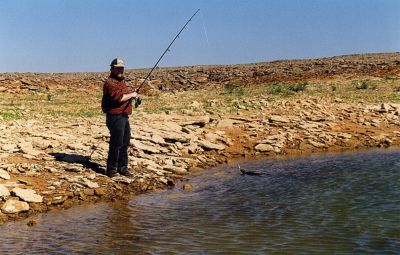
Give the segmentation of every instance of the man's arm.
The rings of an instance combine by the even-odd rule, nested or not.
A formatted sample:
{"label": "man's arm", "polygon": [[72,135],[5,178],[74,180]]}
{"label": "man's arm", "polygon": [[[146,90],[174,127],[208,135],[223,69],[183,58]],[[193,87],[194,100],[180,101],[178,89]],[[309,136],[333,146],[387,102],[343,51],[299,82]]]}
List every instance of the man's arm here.
{"label": "man's arm", "polygon": [[137,92],[133,92],[128,94],[123,94],[122,99],[121,97],[120,102],[124,102],[132,98],[136,98],[138,96]]}

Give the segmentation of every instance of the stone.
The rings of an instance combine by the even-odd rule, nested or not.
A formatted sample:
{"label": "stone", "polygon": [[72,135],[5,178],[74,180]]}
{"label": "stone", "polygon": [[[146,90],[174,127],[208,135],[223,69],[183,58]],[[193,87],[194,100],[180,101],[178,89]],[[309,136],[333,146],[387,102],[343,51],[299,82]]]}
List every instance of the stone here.
{"label": "stone", "polygon": [[84,189],[83,192],[84,195],[87,196],[93,196],[95,193],[93,189]]}
{"label": "stone", "polygon": [[190,119],[180,124],[184,126],[190,125],[193,125],[203,127],[208,123],[210,122],[210,117],[208,116],[198,116],[198,117]]}
{"label": "stone", "polygon": [[183,190],[187,191],[193,189],[193,186],[190,184],[184,184],[183,186]]}
{"label": "stone", "polygon": [[17,147],[19,147],[15,144],[5,144],[3,145],[2,145],[1,149],[6,152],[14,152],[18,151]]}
{"label": "stone", "polygon": [[200,148],[196,145],[198,144],[193,143],[186,147],[188,149],[188,153],[191,154],[195,154],[199,149]]}
{"label": "stone", "polygon": [[98,188],[99,186],[99,184],[95,182],[91,181],[87,179],[84,179],[83,182],[83,184],[89,188]]}
{"label": "stone", "polygon": [[106,195],[106,190],[107,192],[106,188],[97,188],[95,189],[94,190],[94,194],[98,196],[102,196]]}
{"label": "stone", "polygon": [[79,165],[69,165],[65,167],[64,170],[70,172],[75,172],[77,173],[82,171],[83,169],[83,167]]}
{"label": "stone", "polygon": [[8,197],[9,195],[10,197],[10,193],[6,186],[5,186],[2,184],[0,184],[0,198],[3,198],[4,199]]}
{"label": "stone", "polygon": [[212,133],[206,133],[208,134],[204,134],[206,135],[204,136],[207,141],[214,143],[220,138],[219,135]]}
{"label": "stone", "polygon": [[21,151],[25,154],[32,156],[37,156],[41,154],[41,152],[37,150],[33,149],[32,143],[30,142],[23,142],[18,145]]}
{"label": "stone", "polygon": [[309,143],[313,146],[317,148],[323,148],[328,146],[326,144],[314,141],[309,141]]}
{"label": "stone", "polygon": [[28,211],[29,209],[29,204],[26,202],[16,200],[12,200],[10,199],[5,202],[1,209],[3,213],[9,214],[22,212],[24,211]]}
{"label": "stone", "polygon": [[268,144],[260,144],[256,145],[254,149],[258,151],[265,152],[270,152],[274,151],[274,147],[272,145]]}
{"label": "stone", "polygon": [[10,176],[8,172],[2,169],[0,169],[0,178],[2,179],[9,180],[10,178]]}
{"label": "stone", "polygon": [[189,172],[185,169],[180,167],[172,166],[168,166],[168,165],[163,167],[163,170],[166,170],[174,173],[179,175],[183,175],[188,173]]}
{"label": "stone", "polygon": [[225,146],[224,145],[212,143],[208,141],[204,140],[201,140],[197,141],[198,145],[203,148],[207,150],[224,150],[225,148]]}
{"label": "stone", "polygon": [[193,101],[190,105],[191,108],[195,108],[196,109],[201,107],[201,104],[197,101]]}
{"label": "stone", "polygon": [[157,134],[152,134],[151,140],[153,143],[160,144],[165,144],[165,142],[164,138]]}
{"label": "stone", "polygon": [[43,197],[37,194],[36,193],[35,191],[31,189],[15,188],[12,190],[12,194],[27,202],[42,203],[43,201]]}
{"label": "stone", "polygon": [[269,118],[269,122],[276,122],[285,123],[289,123],[290,121],[289,119],[278,115],[271,115]]}
{"label": "stone", "polygon": [[56,196],[52,198],[51,203],[52,204],[54,204],[55,205],[64,203],[68,198],[68,196]]}
{"label": "stone", "polygon": [[162,127],[166,127],[168,130],[176,132],[181,132],[182,128],[183,127],[178,124],[174,122],[166,122],[162,124]]}
{"label": "stone", "polygon": [[138,141],[134,140],[130,142],[133,146],[139,150],[140,150],[155,154],[160,153],[160,149],[154,146],[152,146],[146,145]]}
{"label": "stone", "polygon": [[234,128],[234,121],[231,119],[223,119],[219,121],[216,127],[220,129],[230,129]]}
{"label": "stone", "polygon": [[125,176],[115,176],[117,177],[113,177],[112,180],[116,182],[120,182],[123,183],[128,184],[132,183],[133,180]]}

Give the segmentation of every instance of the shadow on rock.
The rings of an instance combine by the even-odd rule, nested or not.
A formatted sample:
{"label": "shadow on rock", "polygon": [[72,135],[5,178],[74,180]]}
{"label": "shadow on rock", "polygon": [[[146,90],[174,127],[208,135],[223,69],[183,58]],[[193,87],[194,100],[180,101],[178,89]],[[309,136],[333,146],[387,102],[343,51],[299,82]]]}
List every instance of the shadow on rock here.
{"label": "shadow on rock", "polygon": [[97,163],[90,161],[90,159],[88,156],[84,156],[76,154],[58,153],[50,153],[50,155],[54,156],[57,161],[60,161],[70,163],[75,163],[82,164],[83,167],[88,168],[96,172],[101,174],[105,174],[105,170],[102,166]]}

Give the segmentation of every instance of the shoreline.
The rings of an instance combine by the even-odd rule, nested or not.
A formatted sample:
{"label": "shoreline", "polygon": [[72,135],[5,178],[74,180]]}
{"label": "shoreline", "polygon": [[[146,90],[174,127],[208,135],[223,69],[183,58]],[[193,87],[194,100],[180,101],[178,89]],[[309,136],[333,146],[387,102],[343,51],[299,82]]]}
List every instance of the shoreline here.
{"label": "shoreline", "polygon": [[[0,105],[0,224],[29,217],[52,210],[65,209],[81,204],[128,199],[142,193],[175,186],[185,181],[190,173],[234,161],[273,157],[285,157],[330,152],[361,151],[373,148],[386,148],[400,145],[400,54],[388,54],[388,60],[382,54],[374,59],[374,55],[345,57],[315,60],[271,62],[257,66],[247,65],[212,68],[168,70],[160,73],[149,83],[140,108],[136,109],[130,119],[132,135],[129,151],[129,166],[134,178],[118,177],[111,179],[103,175],[108,149],[108,133],[104,117],[100,112],[101,78],[97,73],[86,76],[50,77],[16,75],[0,76],[0,95],[3,99]],[[344,75],[338,74],[345,69]]]}
{"label": "shoreline", "polygon": [[[135,176],[131,179],[119,176],[111,179],[98,172],[104,169],[107,146],[106,129],[102,130],[105,136],[98,136],[97,142],[100,147],[96,148],[91,161],[87,161],[87,156],[93,147],[77,148],[69,140],[62,145],[55,146],[56,137],[44,150],[46,154],[38,153],[38,141],[32,141],[33,147],[24,148],[26,141],[15,145],[18,152],[6,155],[3,152],[0,163],[0,169],[9,173],[10,179],[1,179],[0,184],[7,187],[11,194],[5,198],[23,202],[25,198],[12,191],[17,187],[34,191],[31,195],[38,195],[42,197],[42,202],[27,202],[29,210],[24,212],[0,214],[1,223],[18,220],[55,210],[66,209],[81,204],[131,199],[135,196],[150,191],[181,186],[189,180],[187,174],[202,171],[207,168],[219,165],[228,164],[238,161],[275,157],[279,158],[316,155],[333,152],[366,151],[375,148],[388,148],[400,145],[400,133],[395,130],[400,124],[389,124],[386,128],[370,126],[364,130],[354,129],[345,133],[332,127],[333,132],[339,140],[331,145],[321,143],[302,137],[288,139],[291,135],[301,133],[303,129],[295,128],[281,136],[268,133],[254,141],[250,135],[240,128],[233,127],[207,128],[207,124],[201,128],[196,126],[195,130],[207,129],[207,137],[214,142],[199,139],[203,134],[195,136],[189,145],[198,142],[202,144],[198,146],[201,151],[190,154],[183,154],[164,157],[164,165],[153,162],[160,162],[161,153],[167,154],[179,149],[172,147],[170,151],[161,151],[168,146],[177,143],[176,139],[166,142],[167,137],[177,139],[183,139],[178,131],[162,134],[166,138],[156,136],[157,132],[153,127],[152,136],[140,137],[141,127],[135,121],[146,123],[142,120],[135,120],[135,116],[131,120],[133,127],[130,154],[130,167]],[[286,130],[290,122],[278,122],[280,124],[271,129]],[[67,128],[72,133],[78,133],[78,129],[83,127],[82,123],[78,126],[72,125]],[[193,163],[182,168],[177,166],[182,160]],[[159,142],[158,147],[152,142],[153,148],[146,142],[153,138]],[[371,134],[361,139],[357,137],[364,132]],[[316,134],[330,133],[325,130],[315,130]],[[292,142],[304,140],[308,141],[298,144]],[[346,127],[350,123],[342,123],[341,127]],[[215,139],[214,135],[222,136],[222,139]],[[30,128],[30,134],[34,134],[34,128]],[[79,134],[71,140],[79,140]],[[1,201],[0,207],[4,206],[5,201]],[[185,128],[188,121],[184,118]],[[20,135],[27,131],[19,131]],[[284,143],[280,140],[286,137]],[[14,141],[19,141],[15,136]],[[274,121],[268,123],[273,125]],[[257,134],[263,133],[259,130]],[[272,137],[270,141],[265,140]]]}

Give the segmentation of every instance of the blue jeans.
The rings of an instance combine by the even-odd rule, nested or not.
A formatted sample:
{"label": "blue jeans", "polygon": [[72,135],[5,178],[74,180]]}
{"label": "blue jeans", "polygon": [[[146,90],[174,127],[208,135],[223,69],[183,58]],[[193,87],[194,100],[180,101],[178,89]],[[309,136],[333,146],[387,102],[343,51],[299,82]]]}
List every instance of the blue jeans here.
{"label": "blue jeans", "polygon": [[128,115],[126,114],[106,114],[106,125],[110,132],[109,151],[107,161],[107,173],[111,173],[123,171],[127,170],[128,160],[128,149],[130,141],[131,132]]}

